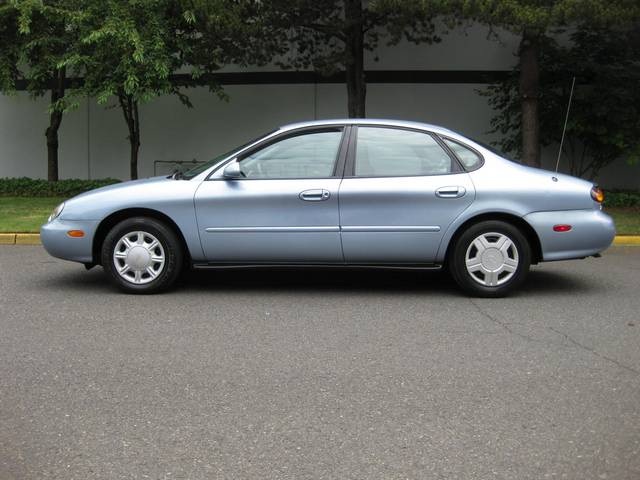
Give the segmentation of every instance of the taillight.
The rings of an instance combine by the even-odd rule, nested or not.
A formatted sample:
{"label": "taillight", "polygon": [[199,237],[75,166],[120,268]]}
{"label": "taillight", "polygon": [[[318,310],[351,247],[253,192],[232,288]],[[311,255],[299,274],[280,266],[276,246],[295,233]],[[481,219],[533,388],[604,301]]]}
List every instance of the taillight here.
{"label": "taillight", "polygon": [[591,196],[593,200],[599,203],[603,202],[605,197],[604,192],[602,189],[597,186],[593,186],[591,190]]}

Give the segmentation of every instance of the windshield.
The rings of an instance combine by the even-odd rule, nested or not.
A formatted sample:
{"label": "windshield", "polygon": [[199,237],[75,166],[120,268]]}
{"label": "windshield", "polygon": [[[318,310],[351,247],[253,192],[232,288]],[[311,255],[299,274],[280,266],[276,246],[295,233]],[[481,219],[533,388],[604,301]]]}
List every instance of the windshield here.
{"label": "windshield", "polygon": [[191,169],[184,173],[180,178],[187,180],[191,179],[215,165],[239,152],[248,146],[259,141],[278,130],[273,130],[229,151],[219,155],[210,160]]}

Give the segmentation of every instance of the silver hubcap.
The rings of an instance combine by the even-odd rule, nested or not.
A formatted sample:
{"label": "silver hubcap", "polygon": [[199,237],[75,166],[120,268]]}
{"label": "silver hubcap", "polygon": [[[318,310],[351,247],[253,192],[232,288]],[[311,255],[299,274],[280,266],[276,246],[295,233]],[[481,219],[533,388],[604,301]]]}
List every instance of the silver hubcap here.
{"label": "silver hubcap", "polygon": [[138,231],[134,232],[130,232],[121,237],[116,244],[113,255],[113,262],[117,272],[121,277],[130,282],[136,284],[145,284],[151,282],[162,272],[165,262],[165,254],[162,246],[156,237],[146,232]]}
{"label": "silver hubcap", "polygon": [[515,273],[519,264],[519,258],[517,248],[510,238],[500,233],[490,232],[481,235],[474,239],[466,251],[465,262],[467,271],[474,280],[480,284],[486,286],[499,286],[509,281]]}

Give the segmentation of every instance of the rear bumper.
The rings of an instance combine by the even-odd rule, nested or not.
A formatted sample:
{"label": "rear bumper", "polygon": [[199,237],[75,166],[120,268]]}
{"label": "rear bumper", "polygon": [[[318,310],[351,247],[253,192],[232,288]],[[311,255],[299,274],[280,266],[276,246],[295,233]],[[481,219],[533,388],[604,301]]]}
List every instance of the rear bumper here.
{"label": "rear bumper", "polygon": [[[536,212],[523,217],[537,232],[541,245],[543,261],[550,261],[580,258],[593,255],[602,251],[610,246],[615,236],[615,226],[611,217],[600,210],[579,210]],[[554,232],[553,225],[564,224],[571,225],[572,229],[567,232]]]}
{"label": "rear bumper", "polygon": [[[50,255],[62,259],[84,263],[93,263],[92,249],[94,234],[99,221],[83,221],[55,219],[51,222],[47,223],[41,227],[40,235],[42,243],[45,249]],[[67,235],[68,230],[81,230],[85,232],[84,238],[72,238]]]}

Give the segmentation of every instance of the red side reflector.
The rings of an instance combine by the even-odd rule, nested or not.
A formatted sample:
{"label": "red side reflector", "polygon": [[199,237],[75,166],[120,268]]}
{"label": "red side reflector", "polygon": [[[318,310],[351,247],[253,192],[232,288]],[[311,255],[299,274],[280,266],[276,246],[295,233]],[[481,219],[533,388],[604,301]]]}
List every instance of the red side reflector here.
{"label": "red side reflector", "polygon": [[561,224],[553,226],[553,230],[556,232],[567,232],[571,230],[572,228],[572,226],[567,224]]}
{"label": "red side reflector", "polygon": [[67,235],[74,238],[80,238],[84,237],[85,233],[81,230],[71,230],[67,232]]}

